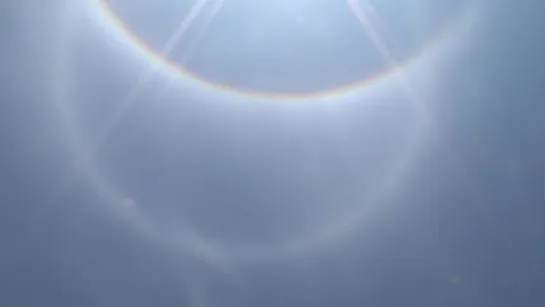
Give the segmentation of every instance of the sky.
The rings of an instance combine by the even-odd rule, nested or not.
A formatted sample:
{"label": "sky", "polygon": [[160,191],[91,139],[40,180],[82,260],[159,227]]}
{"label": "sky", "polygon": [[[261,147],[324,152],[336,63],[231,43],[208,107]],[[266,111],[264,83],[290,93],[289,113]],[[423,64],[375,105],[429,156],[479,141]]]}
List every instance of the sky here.
{"label": "sky", "polygon": [[545,304],[545,122],[543,51],[541,5],[530,1],[432,0],[276,0],[145,1],[111,0],[103,5],[94,0],[76,2],[19,0],[0,3],[1,64],[0,77],[0,306],[265,306],[409,306],[539,306]]}

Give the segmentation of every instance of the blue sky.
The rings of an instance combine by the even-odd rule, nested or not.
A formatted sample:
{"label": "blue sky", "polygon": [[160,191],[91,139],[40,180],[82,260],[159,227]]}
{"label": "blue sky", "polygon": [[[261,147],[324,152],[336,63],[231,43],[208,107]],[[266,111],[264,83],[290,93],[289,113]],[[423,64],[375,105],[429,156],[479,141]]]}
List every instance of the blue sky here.
{"label": "blue sky", "polygon": [[[0,4],[2,51],[0,126],[1,205],[0,224],[0,304],[8,306],[161,306],[537,306],[543,303],[545,241],[544,142],[543,71],[540,9],[536,3],[497,1],[371,1],[379,17],[373,24],[391,55],[384,55],[345,1],[321,0],[274,1],[226,0],[203,35],[198,34],[214,6],[207,6],[169,54],[169,60],[212,82],[234,89],[224,92],[161,65],[148,76],[150,63],[135,44],[122,37],[93,1],[68,5],[56,0],[36,2],[24,0]],[[129,29],[159,52],[195,1],[115,1],[110,5]],[[288,95],[324,91],[362,79],[374,79],[363,87],[320,97],[309,95],[297,101],[252,96],[242,90]],[[405,64],[387,75],[393,61]]]}

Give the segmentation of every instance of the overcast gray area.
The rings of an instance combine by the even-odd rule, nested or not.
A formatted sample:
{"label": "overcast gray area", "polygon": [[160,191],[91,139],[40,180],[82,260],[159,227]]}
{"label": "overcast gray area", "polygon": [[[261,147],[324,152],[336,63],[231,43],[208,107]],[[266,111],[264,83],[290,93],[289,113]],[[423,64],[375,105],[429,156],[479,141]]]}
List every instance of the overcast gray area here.
{"label": "overcast gray area", "polygon": [[[185,68],[202,81],[163,65],[154,66],[136,43],[129,41],[96,1],[22,0],[0,2],[0,145],[0,306],[99,306],[278,307],[375,306],[379,307],[540,306],[545,305],[545,94],[543,87],[545,78],[542,6],[537,1],[325,0],[210,0],[168,53],[168,62]],[[109,6],[126,28],[158,54],[198,0],[110,0]],[[368,81],[347,89],[338,88],[360,80]]]}

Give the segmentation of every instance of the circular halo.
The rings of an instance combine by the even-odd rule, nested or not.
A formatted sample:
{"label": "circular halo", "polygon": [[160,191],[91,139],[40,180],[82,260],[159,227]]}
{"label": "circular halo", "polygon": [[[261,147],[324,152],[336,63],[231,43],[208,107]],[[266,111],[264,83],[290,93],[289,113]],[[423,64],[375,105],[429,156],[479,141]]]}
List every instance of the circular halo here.
{"label": "circular halo", "polygon": [[188,89],[197,90],[201,93],[212,93],[232,101],[292,102],[323,102],[333,99],[355,98],[366,90],[380,85],[417,60],[429,57],[437,51],[452,35],[456,31],[467,21],[467,17],[471,12],[472,0],[462,0],[465,2],[449,20],[445,21],[426,43],[399,62],[396,66],[383,69],[374,75],[342,85],[323,90],[311,92],[289,93],[261,91],[249,89],[242,89],[209,80],[177,63],[161,56],[156,50],[135,34],[108,4],[109,0],[89,0],[93,2],[89,8],[93,16],[93,20],[100,23],[114,40],[124,47],[131,53],[156,67],[161,68],[159,72],[177,81],[176,85]]}
{"label": "circular halo", "polygon": [[[108,204],[108,209],[123,215],[129,223],[139,231],[142,235],[162,244],[168,248],[191,253],[214,264],[221,265],[227,265],[234,261],[261,261],[296,256],[321,248],[351,233],[357,228],[361,227],[361,221],[369,215],[369,210],[377,207],[388,191],[395,187],[410,163],[425,129],[425,125],[419,125],[413,139],[406,147],[406,151],[388,173],[387,178],[376,191],[363,202],[368,205],[355,212],[347,212],[337,221],[333,221],[331,226],[324,230],[303,238],[297,238],[280,246],[275,245],[251,246],[247,248],[230,249],[205,239],[182,225],[174,230],[159,227],[152,219],[137,210],[132,210],[128,216],[121,205],[126,199],[113,185],[105,179],[97,165],[91,165],[86,168],[85,174]],[[70,92],[69,84],[56,84],[56,101],[69,129],[66,136],[78,153],[85,152],[86,145],[81,138],[68,103],[74,94]],[[66,58],[66,46],[62,45],[70,40],[70,29],[66,29],[66,23],[70,18],[61,18],[61,43],[57,57],[62,62],[54,62],[56,71],[65,70],[60,73],[66,77],[54,80],[66,82],[69,78],[65,73],[71,69],[66,64],[60,65]],[[316,98],[321,101],[332,99],[335,96],[354,95],[361,92],[360,86],[356,86],[349,92],[337,93],[329,93]],[[238,98],[243,97],[252,98],[248,93],[235,92],[227,88],[221,93]],[[455,24],[459,26],[465,18],[458,17]],[[205,82],[199,86],[206,86],[210,89],[215,87]],[[264,100],[272,100],[269,96]],[[184,79],[188,76],[179,75]]]}

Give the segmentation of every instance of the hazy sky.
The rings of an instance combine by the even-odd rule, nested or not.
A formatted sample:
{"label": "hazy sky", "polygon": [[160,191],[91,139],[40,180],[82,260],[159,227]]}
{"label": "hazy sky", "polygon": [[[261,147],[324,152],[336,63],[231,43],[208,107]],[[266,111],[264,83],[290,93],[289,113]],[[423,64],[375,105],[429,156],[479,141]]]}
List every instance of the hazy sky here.
{"label": "hazy sky", "polygon": [[[92,0],[69,3],[57,0],[0,3],[1,58],[0,157],[0,305],[13,306],[379,306],[539,306],[545,303],[545,174],[545,130],[542,82],[544,72],[541,7],[536,3],[497,1],[370,0],[351,7],[343,0],[209,0],[171,48],[164,47],[187,14],[191,16],[196,0],[110,0],[111,13]],[[168,63],[158,63],[159,53],[168,49]]]}

